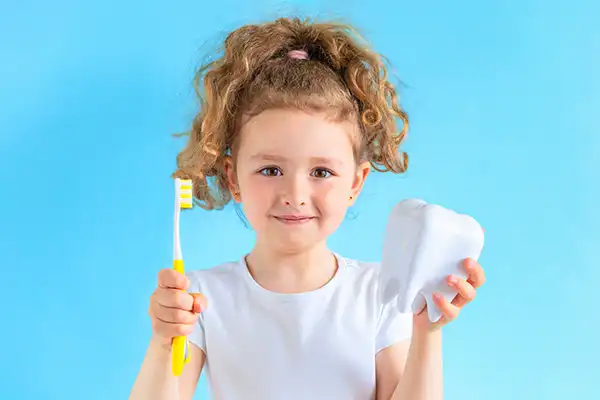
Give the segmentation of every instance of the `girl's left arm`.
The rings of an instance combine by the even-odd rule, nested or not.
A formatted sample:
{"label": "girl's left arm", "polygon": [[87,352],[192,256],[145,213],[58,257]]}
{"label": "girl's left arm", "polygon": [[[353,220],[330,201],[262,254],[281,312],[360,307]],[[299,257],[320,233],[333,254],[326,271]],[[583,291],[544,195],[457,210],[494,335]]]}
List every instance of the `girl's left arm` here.
{"label": "girl's left arm", "polygon": [[437,400],[443,398],[443,390],[442,346],[441,329],[432,333],[426,332],[419,332],[414,330],[412,340],[400,342],[381,351],[376,358],[376,400],[383,400],[426,400]]}
{"label": "girl's left arm", "polygon": [[377,400],[443,400],[442,337],[442,327],[456,318],[464,306],[474,300],[477,290],[485,283],[485,275],[483,269],[475,260],[465,259],[464,266],[468,275],[467,279],[462,279],[456,276],[452,275],[447,278],[447,284],[457,290],[457,295],[451,302],[447,302],[441,295],[434,294],[434,301],[442,313],[442,318],[437,322],[433,324],[429,322],[426,308],[419,313],[413,316],[413,331],[411,340],[395,344],[381,351],[376,357]]}
{"label": "girl's left arm", "polygon": [[[377,400],[443,400],[442,331],[440,329],[433,332],[420,331],[415,327],[410,345],[400,343],[382,351],[379,356],[382,361],[380,377],[385,382],[384,374],[397,379],[397,383],[391,394],[387,389],[380,394],[378,389]],[[403,368],[399,367],[394,370],[384,369],[383,361],[386,357],[384,352],[401,353],[401,349],[394,349],[395,346],[406,348]],[[396,354],[399,365],[403,362],[401,354]]]}

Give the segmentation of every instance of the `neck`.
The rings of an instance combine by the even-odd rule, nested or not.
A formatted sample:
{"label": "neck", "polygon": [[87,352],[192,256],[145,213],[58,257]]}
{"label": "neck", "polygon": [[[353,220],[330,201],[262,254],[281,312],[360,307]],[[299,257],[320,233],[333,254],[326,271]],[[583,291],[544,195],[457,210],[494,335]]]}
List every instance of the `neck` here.
{"label": "neck", "polygon": [[246,259],[250,273],[258,284],[268,290],[283,293],[300,293],[318,289],[330,281],[337,271],[337,262],[334,256],[324,243],[316,245],[310,248],[293,251],[279,251],[268,244],[263,244],[258,243]]}

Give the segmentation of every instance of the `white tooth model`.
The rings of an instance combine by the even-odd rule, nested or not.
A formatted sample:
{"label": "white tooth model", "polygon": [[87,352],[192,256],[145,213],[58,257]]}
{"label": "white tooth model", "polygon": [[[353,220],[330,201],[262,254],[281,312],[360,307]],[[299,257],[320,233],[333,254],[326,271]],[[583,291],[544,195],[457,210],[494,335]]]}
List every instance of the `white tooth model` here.
{"label": "white tooth model", "polygon": [[464,267],[464,258],[471,258],[477,261],[483,248],[484,236],[482,228],[474,218],[418,199],[407,199],[396,205],[391,212],[388,222],[384,242],[380,278],[380,296],[384,304],[395,301],[400,312],[407,313],[418,313],[427,305],[429,320],[433,323],[440,319],[441,313],[432,298],[434,291],[442,294],[449,303],[457,294],[456,290],[450,287],[447,282],[448,275],[453,274],[466,280],[467,274]]}

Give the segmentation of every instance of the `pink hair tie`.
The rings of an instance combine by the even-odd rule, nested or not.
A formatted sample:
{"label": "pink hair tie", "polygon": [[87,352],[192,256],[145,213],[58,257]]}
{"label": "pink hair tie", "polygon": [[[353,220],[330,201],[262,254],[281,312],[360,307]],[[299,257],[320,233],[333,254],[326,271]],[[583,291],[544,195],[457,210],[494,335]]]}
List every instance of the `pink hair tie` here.
{"label": "pink hair tie", "polygon": [[309,57],[307,52],[303,50],[292,50],[287,53],[287,54],[290,59],[296,59],[307,60]]}

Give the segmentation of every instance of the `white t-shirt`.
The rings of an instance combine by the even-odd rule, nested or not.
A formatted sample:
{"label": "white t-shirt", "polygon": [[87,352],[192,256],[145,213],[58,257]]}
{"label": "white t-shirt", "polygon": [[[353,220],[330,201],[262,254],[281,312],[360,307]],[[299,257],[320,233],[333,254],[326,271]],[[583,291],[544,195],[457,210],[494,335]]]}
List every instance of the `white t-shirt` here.
{"label": "white t-shirt", "polygon": [[339,270],[326,285],[314,291],[296,294],[282,294],[269,291],[260,286],[252,277],[243,258],[236,262],[226,263],[207,270],[197,270],[186,273],[190,281],[190,292],[202,292],[208,300],[208,307],[200,316],[195,330],[189,337],[190,342],[202,349],[206,355],[205,369],[213,399],[221,400],[365,400],[373,398],[375,391],[375,357],[379,351],[399,341],[409,339],[412,331],[412,315],[399,313],[394,307],[382,306],[377,296],[379,264],[359,262],[336,255]]}

